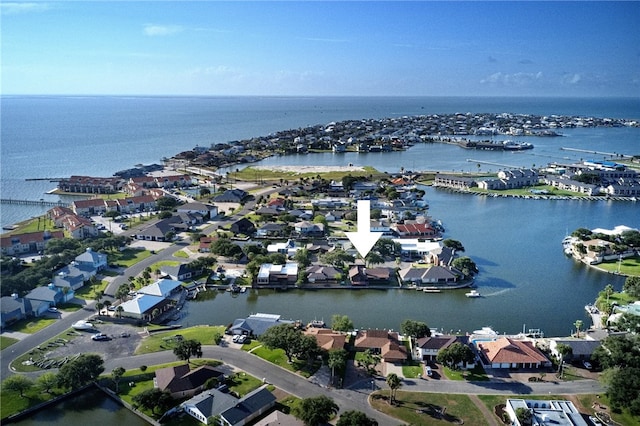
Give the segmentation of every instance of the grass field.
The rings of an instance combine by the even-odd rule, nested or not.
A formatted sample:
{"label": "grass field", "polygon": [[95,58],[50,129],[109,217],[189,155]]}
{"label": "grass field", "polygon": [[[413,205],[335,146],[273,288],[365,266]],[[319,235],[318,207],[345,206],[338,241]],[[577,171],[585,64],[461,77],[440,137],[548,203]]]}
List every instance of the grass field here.
{"label": "grass field", "polygon": [[0,336],[0,350],[3,350],[8,347],[19,341],[19,340],[13,338],[2,336]]}
{"label": "grass field", "polygon": [[136,250],[128,248],[120,252],[115,253],[111,254],[112,258],[109,258],[111,262],[125,268],[128,268],[152,255],[148,250]]}
{"label": "grass field", "polygon": [[624,259],[620,262],[616,260],[612,261],[607,261],[596,265],[597,268],[602,269],[608,272],[614,273],[618,272],[621,274],[629,276],[640,276],[640,256],[633,257]]}
{"label": "grass field", "polygon": [[286,180],[293,180],[301,178],[313,178],[319,175],[323,178],[329,180],[339,180],[348,175],[357,176],[368,176],[372,175],[375,178],[386,176],[385,174],[378,171],[374,168],[369,166],[365,166],[362,171],[334,171],[316,172],[298,173],[290,171],[259,169],[252,167],[248,167],[237,172],[229,173],[229,177],[237,180],[248,181],[264,180],[268,181],[277,182],[281,179]]}
{"label": "grass field", "polygon": [[12,324],[8,328],[9,330],[23,333],[32,334],[37,332],[43,329],[57,321],[57,318],[49,318],[41,317],[39,318],[31,318],[20,320]]}
{"label": "grass field", "polygon": [[214,344],[214,336],[224,334],[225,326],[211,326],[204,325],[187,328],[173,330],[165,332],[157,332],[146,338],[136,351],[136,355],[150,353],[173,349],[178,341],[174,336],[181,335],[184,340],[197,340],[203,345],[210,345]]}

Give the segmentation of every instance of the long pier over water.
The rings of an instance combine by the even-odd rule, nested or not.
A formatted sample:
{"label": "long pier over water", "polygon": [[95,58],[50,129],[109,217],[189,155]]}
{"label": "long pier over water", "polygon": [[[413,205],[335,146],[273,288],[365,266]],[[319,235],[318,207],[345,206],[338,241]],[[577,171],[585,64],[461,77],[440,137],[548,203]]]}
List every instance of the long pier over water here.
{"label": "long pier over water", "polygon": [[29,205],[43,206],[54,207],[59,206],[61,207],[65,207],[69,204],[61,201],[34,200],[18,199],[4,198],[0,199],[0,204],[6,204]]}

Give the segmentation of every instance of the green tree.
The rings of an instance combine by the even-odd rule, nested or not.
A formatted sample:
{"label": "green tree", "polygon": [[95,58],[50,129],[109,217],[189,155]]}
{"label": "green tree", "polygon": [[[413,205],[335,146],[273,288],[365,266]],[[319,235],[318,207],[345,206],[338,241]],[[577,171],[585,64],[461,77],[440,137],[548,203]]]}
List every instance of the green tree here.
{"label": "green tree", "polygon": [[173,401],[169,393],[164,392],[157,388],[152,388],[133,396],[132,400],[135,407],[141,407],[150,410],[155,414],[156,408],[159,408],[161,412],[169,408]]}
{"label": "green tree", "polygon": [[2,386],[3,391],[18,392],[20,397],[24,399],[24,393],[31,389],[34,384],[32,380],[25,376],[20,374],[14,374],[3,381]]}
{"label": "green tree", "polygon": [[407,319],[401,322],[401,332],[405,335],[409,336],[413,339],[419,339],[417,338],[427,337],[431,336],[431,332],[429,327],[426,323],[409,319]]}
{"label": "green tree", "polygon": [[557,353],[558,352],[561,356],[559,361],[558,372],[562,377],[562,375],[564,363],[567,358],[567,357],[571,356],[573,351],[572,347],[566,344],[560,343],[556,346]]}
{"label": "green tree", "polygon": [[114,383],[115,387],[115,393],[117,394],[119,391],[119,384],[121,379],[125,373],[127,371],[122,367],[117,367],[112,370],[111,377]]}
{"label": "green tree", "polygon": [[191,357],[194,356],[200,358],[202,355],[201,343],[198,341],[193,339],[181,340],[173,350],[174,354],[181,360],[185,360],[188,364]]}
{"label": "green tree", "polygon": [[394,373],[390,373],[386,378],[386,382],[390,389],[390,397],[389,402],[391,405],[395,402],[397,391],[402,385],[401,379]]}
{"label": "green tree", "polygon": [[98,301],[95,305],[95,308],[98,314],[98,316],[100,316],[105,306],[103,303],[99,302]]}
{"label": "green tree", "polygon": [[359,363],[370,373],[375,370],[375,367],[380,363],[382,359],[380,355],[375,354],[372,350],[368,349],[364,351]]}
{"label": "green tree", "polygon": [[376,264],[383,264],[385,261],[384,257],[377,252],[372,250],[365,256],[365,260],[368,266],[370,266]]}
{"label": "green tree", "polygon": [[293,260],[297,262],[299,266],[299,268],[306,268],[310,265],[311,261],[309,253],[307,249],[305,248],[299,250],[294,254]]}
{"label": "green tree", "polygon": [[607,387],[607,395],[614,409],[619,410],[626,407],[632,415],[636,416],[640,415],[640,368],[636,367],[613,368],[609,376],[609,381]]}
{"label": "green tree", "polygon": [[58,373],[58,386],[62,388],[69,388],[75,390],[96,380],[104,370],[104,361],[99,355],[93,354],[81,354],[77,359],[66,364],[61,367]]}
{"label": "green tree", "polygon": [[43,392],[50,394],[52,389],[56,387],[57,383],[57,377],[55,373],[48,372],[41,375],[36,379],[36,383],[39,389]]}
{"label": "green tree", "polygon": [[338,413],[339,409],[338,405],[330,398],[324,395],[302,399],[298,405],[294,407],[293,411],[296,416],[305,423],[306,426],[318,426],[326,424],[332,417]]}
{"label": "green tree", "polygon": [[329,351],[327,363],[331,371],[332,378],[335,378],[335,372],[336,370],[340,371],[344,371],[348,357],[348,353],[345,349],[341,348],[342,349],[333,349]]}
{"label": "green tree", "polygon": [[297,355],[303,333],[291,324],[284,323],[271,327],[260,337],[260,341],[267,347],[271,349],[282,349],[287,357],[289,363],[293,363],[293,358]]}
{"label": "green tree", "polygon": [[529,408],[520,407],[516,409],[515,413],[518,420],[523,426],[530,426],[532,423],[532,414]]}
{"label": "green tree", "polygon": [[352,320],[346,315],[334,314],[332,317],[332,323],[331,328],[335,331],[349,332],[354,329],[354,325]]}
{"label": "green tree", "polygon": [[474,261],[468,257],[465,256],[454,259],[452,263],[452,266],[461,271],[467,277],[472,275],[478,272],[478,269]]}
{"label": "green tree", "polygon": [[122,312],[124,312],[124,308],[120,305],[119,304],[116,308],[115,312],[117,313],[119,318],[123,317],[122,316]]}
{"label": "green tree", "polygon": [[454,249],[456,251],[463,252],[465,251],[464,247],[460,241],[452,239],[446,239],[442,241],[443,246]]}
{"label": "green tree", "polygon": [[341,268],[344,267],[345,263],[350,263],[354,262],[355,258],[342,249],[336,249],[321,256],[321,261],[327,264],[329,264],[337,268]]}
{"label": "green tree", "polygon": [[353,410],[342,413],[335,426],[378,426],[378,422],[376,420],[369,417],[364,413],[359,411]]}
{"label": "green tree", "polygon": [[640,276],[630,276],[627,277],[623,286],[623,290],[629,295],[635,298],[640,298]]}
{"label": "green tree", "polygon": [[580,336],[580,331],[583,325],[583,321],[581,320],[576,320],[574,323],[575,328],[576,326],[576,337],[579,338]]}
{"label": "green tree", "polygon": [[393,241],[393,239],[382,237],[374,244],[373,249],[381,255],[385,257],[399,255],[401,251],[401,247],[400,243]]}
{"label": "green tree", "polygon": [[468,346],[458,342],[454,342],[453,344],[446,348],[441,349],[436,356],[436,360],[440,363],[448,366],[453,369],[458,369],[460,364],[465,364],[473,362],[475,358],[473,351]]}

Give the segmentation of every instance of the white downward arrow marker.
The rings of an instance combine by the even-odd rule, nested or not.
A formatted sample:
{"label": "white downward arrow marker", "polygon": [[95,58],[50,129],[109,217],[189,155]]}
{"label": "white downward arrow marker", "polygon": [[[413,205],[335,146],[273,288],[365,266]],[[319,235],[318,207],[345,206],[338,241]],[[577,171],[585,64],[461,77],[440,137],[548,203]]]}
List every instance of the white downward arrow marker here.
{"label": "white downward arrow marker", "polygon": [[364,258],[383,234],[380,232],[370,232],[370,200],[357,200],[357,232],[346,232],[347,236],[360,255]]}

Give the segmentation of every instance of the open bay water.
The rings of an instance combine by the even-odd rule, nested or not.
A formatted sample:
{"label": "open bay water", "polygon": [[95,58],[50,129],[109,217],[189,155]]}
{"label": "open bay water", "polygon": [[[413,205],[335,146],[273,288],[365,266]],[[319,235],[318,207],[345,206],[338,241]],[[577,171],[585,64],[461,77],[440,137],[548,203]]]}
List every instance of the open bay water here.
{"label": "open bay water", "polygon": [[[249,292],[235,296],[220,292],[211,300],[187,303],[181,323],[186,326],[201,323],[226,324],[252,313],[267,312],[302,320],[323,319],[329,323],[334,313],[348,314],[359,328],[399,328],[402,320],[408,318],[424,321],[444,331],[464,332],[488,325],[500,332],[516,333],[525,328],[540,328],[548,335],[569,335],[577,318],[589,323],[584,308],[608,282],[620,290],[625,279],[585,267],[564,256],[560,242],[567,232],[579,227],[608,228],[621,224],[640,228],[640,204],[628,202],[549,201],[475,197],[426,188],[432,217],[443,220],[447,237],[459,239],[481,270],[476,282],[484,298],[467,299],[462,291],[433,294],[395,290]],[[306,97],[302,98],[255,97],[100,97],[0,96],[1,121],[0,190],[3,198],[58,200],[58,196],[45,193],[57,185],[47,181],[28,181],[24,179],[78,175],[108,176],[139,163],[152,163],[194,147],[264,135],[283,130],[344,120],[463,112],[503,112],[545,115],[555,114],[640,119],[640,99],[466,98],[415,97],[397,98]],[[562,146],[599,151],[638,154],[640,150],[640,128],[562,129],[563,138],[516,138],[536,145],[534,150],[521,153],[498,153],[462,150],[452,145],[421,144],[403,152],[388,154],[325,154],[268,158],[261,165],[334,164],[372,165],[382,171],[397,172],[400,167],[416,170],[477,171],[477,161],[529,167],[562,160],[570,161],[593,156],[558,150]],[[138,418],[122,418],[124,410],[110,405],[106,408],[49,410],[59,424],[79,425],[98,418],[105,424],[128,423]],[[46,208],[2,204],[0,214],[2,226],[45,213]],[[51,423],[51,417],[37,415],[30,424]],[[497,170],[498,166],[481,163],[481,171]]]}

